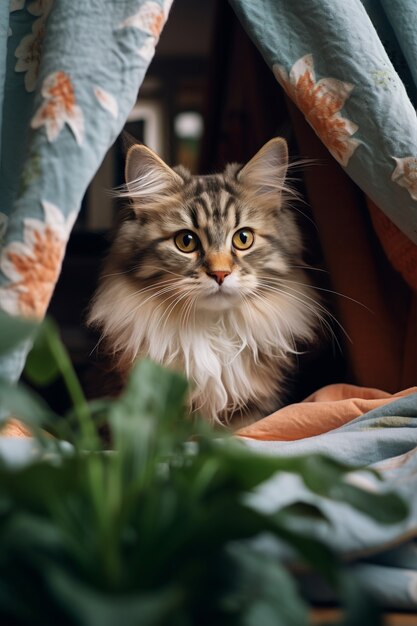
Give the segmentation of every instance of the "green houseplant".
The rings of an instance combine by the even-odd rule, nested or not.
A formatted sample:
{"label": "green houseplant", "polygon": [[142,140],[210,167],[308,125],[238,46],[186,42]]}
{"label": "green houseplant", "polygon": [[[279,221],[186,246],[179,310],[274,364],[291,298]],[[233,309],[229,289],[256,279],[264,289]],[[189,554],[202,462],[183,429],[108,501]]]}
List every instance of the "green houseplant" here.
{"label": "green houseplant", "polygon": [[[124,626],[193,625],[301,626],[309,623],[309,605],[301,596],[291,568],[274,556],[259,552],[252,540],[267,532],[293,551],[297,561],[325,578],[345,607],[343,624],[378,624],[378,609],[366,598],[339,560],[325,545],[297,528],[297,521],[324,519],[320,509],[301,501],[268,514],[255,510],[247,500],[253,490],[278,471],[298,474],[308,489],[327,498],[341,500],[386,524],[398,521],[406,514],[406,506],[395,494],[373,495],[345,482],[344,477],[352,468],[320,455],[292,458],[268,457],[254,454],[231,437],[221,437],[205,424],[187,419],[183,405],[187,384],[179,375],[144,361],[135,368],[121,397],[87,403],[54,323],[48,320],[39,330],[30,323],[1,316],[0,354],[36,332],[37,337],[26,367],[27,378],[41,386],[60,376],[64,379],[73,407],[66,416],[56,416],[38,395],[22,386],[0,382],[1,405],[32,428],[38,452],[33,461],[20,467],[0,463],[0,622],[10,624],[113,625],[119,622]],[[103,421],[108,424],[112,443],[108,450],[98,434]]]}

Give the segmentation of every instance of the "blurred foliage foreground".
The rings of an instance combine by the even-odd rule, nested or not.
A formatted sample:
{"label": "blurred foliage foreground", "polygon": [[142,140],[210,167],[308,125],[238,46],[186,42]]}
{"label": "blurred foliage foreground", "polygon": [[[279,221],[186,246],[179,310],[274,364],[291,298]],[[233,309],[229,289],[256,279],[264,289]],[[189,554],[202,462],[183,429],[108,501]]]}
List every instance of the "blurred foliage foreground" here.
{"label": "blurred foliage foreground", "polygon": [[[73,405],[68,415],[58,416],[32,390],[0,381],[1,407],[30,426],[33,433],[32,459],[20,465],[3,460],[0,464],[0,624],[20,624],[108,626],[207,626],[303,626],[310,623],[310,607],[300,593],[293,566],[310,570],[329,584],[344,610],[340,623],[358,626],[380,623],[378,609],[363,593],[349,570],[327,546],[297,528],[299,520],[323,521],[323,512],[305,501],[266,514],[251,508],[249,495],[262,483],[280,471],[298,475],[310,492],[346,503],[383,523],[394,523],[406,516],[406,506],[395,494],[373,495],[345,482],[344,476],[353,469],[321,455],[287,458],[256,455],[232,437],[213,433],[207,425],[187,418],[183,403],[187,385],[181,376],[144,361],[135,368],[121,397],[87,403],[54,324],[48,320],[39,329],[29,322],[0,317],[0,356],[37,334],[26,367],[26,378],[40,386],[62,377]],[[257,548],[253,540],[266,532],[293,554],[289,564]],[[105,422],[111,435],[111,450],[107,450],[98,433]],[[3,438],[2,449],[11,441]]]}

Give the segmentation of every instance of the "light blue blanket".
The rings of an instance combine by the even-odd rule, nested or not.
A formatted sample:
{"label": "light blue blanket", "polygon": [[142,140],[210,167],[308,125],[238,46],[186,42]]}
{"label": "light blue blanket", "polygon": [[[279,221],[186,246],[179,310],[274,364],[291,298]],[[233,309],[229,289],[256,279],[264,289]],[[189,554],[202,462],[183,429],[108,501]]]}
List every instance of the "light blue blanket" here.
{"label": "light blue blanket", "polygon": [[[249,447],[264,454],[292,456],[320,452],[332,456],[340,461],[378,469],[382,477],[382,482],[366,472],[355,472],[349,477],[353,483],[371,491],[393,490],[403,496],[411,509],[407,519],[396,525],[385,525],[374,521],[344,504],[326,500],[307,491],[299,479],[293,475],[279,476],[268,481],[252,500],[257,508],[271,510],[299,500],[301,496],[320,507],[331,522],[331,528],[322,523],[308,522],[310,531],[313,526],[317,535],[352,564],[366,587],[374,594],[382,605],[388,608],[403,608],[417,610],[417,545],[414,539],[417,535],[417,393],[365,414],[346,425],[324,434],[293,442],[284,442],[244,440]],[[261,544],[262,549],[276,549],[269,539]]]}

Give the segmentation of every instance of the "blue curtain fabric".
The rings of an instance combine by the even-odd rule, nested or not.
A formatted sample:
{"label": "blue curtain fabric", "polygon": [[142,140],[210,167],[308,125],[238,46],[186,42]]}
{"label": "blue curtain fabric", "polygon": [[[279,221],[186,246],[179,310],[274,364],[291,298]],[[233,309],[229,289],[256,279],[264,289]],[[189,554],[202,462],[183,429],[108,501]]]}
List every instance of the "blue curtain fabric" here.
{"label": "blue curtain fabric", "polygon": [[[59,273],[67,241],[78,212],[84,192],[107,151],[121,130],[133,105],[167,16],[172,0],[90,0],[11,0],[10,5],[5,1],[0,6],[0,307],[9,314],[42,319]],[[11,379],[19,376],[26,348],[14,353],[0,364],[0,374]]]}
{"label": "blue curtain fabric", "polygon": [[241,0],[229,0],[280,84],[302,112],[326,147],[357,184],[410,240],[417,244],[417,121],[415,113],[417,76],[417,4],[411,0]]}

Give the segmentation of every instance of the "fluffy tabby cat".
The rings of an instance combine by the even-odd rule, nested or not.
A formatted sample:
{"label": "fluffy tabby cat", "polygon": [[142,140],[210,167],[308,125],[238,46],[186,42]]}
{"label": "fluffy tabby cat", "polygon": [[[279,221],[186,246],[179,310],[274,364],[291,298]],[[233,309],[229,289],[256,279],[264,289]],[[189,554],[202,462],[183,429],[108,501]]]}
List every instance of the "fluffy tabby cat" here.
{"label": "fluffy tabby cat", "polygon": [[269,141],[244,167],[230,163],[222,174],[195,177],[182,167],[170,168],[154,153],[144,145],[133,145],[127,154],[125,197],[130,198],[126,213],[117,230],[89,316],[89,323],[101,329],[102,339],[120,373],[125,377],[137,359],[148,357],[162,364],[183,370],[191,383],[190,409],[199,411],[208,421],[236,424],[255,420],[279,408],[283,402],[286,379],[294,366],[299,346],[313,342],[322,307],[317,302],[303,267],[301,238],[292,209],[288,206],[285,180],[288,163],[286,140],[276,138]]}

